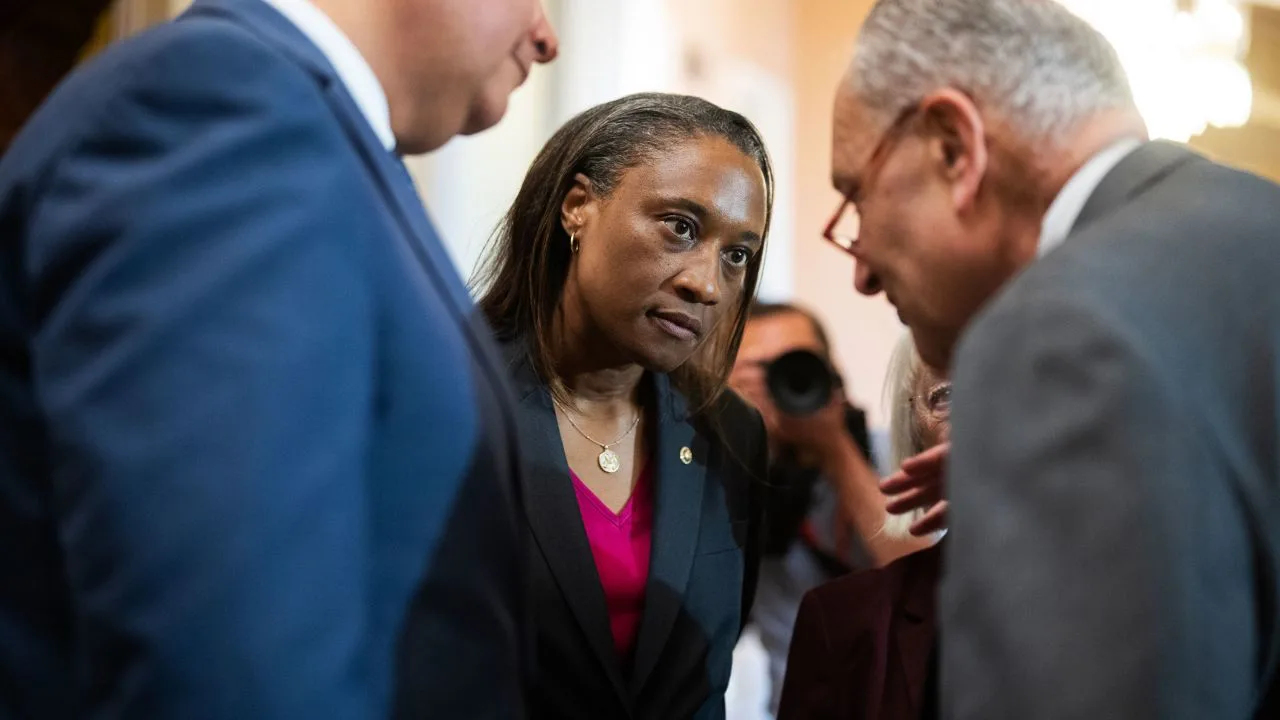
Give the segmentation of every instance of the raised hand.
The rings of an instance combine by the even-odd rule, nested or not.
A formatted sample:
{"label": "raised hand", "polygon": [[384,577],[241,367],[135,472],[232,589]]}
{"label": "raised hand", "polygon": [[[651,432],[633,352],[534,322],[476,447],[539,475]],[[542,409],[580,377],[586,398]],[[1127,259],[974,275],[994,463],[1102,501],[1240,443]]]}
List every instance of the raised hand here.
{"label": "raised hand", "polygon": [[880,484],[881,491],[889,497],[885,507],[890,513],[903,514],[922,508],[926,513],[913,523],[910,529],[913,534],[919,536],[929,535],[946,527],[948,504],[945,498],[945,466],[950,450],[950,443],[943,443],[904,461],[899,471],[884,479]]}

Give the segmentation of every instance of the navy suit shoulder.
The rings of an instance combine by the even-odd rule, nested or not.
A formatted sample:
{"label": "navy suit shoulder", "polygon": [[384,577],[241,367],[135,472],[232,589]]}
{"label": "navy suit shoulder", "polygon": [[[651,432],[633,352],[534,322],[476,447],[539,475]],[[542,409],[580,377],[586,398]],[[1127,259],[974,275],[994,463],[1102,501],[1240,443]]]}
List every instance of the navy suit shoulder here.
{"label": "navy suit shoulder", "polygon": [[[72,150],[78,142],[111,123],[117,110],[129,110],[130,106],[154,102],[157,121],[173,120],[177,109],[185,110],[192,124],[209,124],[208,111],[231,110],[235,102],[256,96],[259,105],[293,111],[312,120],[337,127],[328,113],[318,112],[324,104],[314,86],[306,82],[307,74],[284,48],[270,45],[250,27],[216,15],[195,17],[158,25],[128,40],[110,46],[62,81],[31,117],[0,164],[8,172],[30,169],[33,163],[47,163]],[[56,134],[47,132],[51,123],[61,128]]]}
{"label": "navy suit shoulder", "polygon": [[268,5],[257,0],[200,0],[184,18],[120,45],[69,79],[34,117],[0,165],[0,464],[0,708],[2,716],[256,717],[521,717],[527,654],[518,529],[520,478],[510,394],[485,325],[474,313],[400,163],[383,149],[320,52]]}

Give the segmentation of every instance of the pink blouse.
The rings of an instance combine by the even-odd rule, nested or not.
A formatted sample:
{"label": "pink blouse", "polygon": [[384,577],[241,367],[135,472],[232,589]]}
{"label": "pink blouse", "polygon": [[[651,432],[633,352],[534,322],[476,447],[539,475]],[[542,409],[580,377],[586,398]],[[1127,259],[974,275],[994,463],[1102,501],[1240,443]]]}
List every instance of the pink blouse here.
{"label": "pink blouse", "polygon": [[653,508],[650,472],[647,465],[638,478],[632,495],[621,511],[615,514],[570,470],[582,518],[606,600],[615,646],[621,658],[630,658],[641,621],[650,560]]}

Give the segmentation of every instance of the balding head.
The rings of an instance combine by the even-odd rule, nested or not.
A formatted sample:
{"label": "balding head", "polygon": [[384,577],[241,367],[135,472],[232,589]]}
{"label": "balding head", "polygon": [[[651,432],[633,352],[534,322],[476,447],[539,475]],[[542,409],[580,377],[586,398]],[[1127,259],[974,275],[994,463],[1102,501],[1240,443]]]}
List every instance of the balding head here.
{"label": "balding head", "polygon": [[[1044,213],[1063,185],[1090,157],[1121,139],[1147,134],[1116,52],[1097,31],[1053,0],[878,0],[864,23],[846,78],[837,91],[833,121],[833,184],[850,202],[848,213],[857,218],[855,286],[867,296],[884,292],[911,330],[921,356],[933,367],[945,370],[965,325],[998,288],[1034,258]],[[847,238],[855,226],[851,220],[835,223]]]}
{"label": "balding head", "polygon": [[881,0],[874,5],[863,26],[846,80],[865,106],[886,120],[938,88],[949,87],[964,91],[988,111],[999,116],[1031,143],[1059,143],[1069,136],[1071,127],[1100,113],[1110,111],[1136,111],[1128,80],[1113,47],[1099,32],[1054,0]]}

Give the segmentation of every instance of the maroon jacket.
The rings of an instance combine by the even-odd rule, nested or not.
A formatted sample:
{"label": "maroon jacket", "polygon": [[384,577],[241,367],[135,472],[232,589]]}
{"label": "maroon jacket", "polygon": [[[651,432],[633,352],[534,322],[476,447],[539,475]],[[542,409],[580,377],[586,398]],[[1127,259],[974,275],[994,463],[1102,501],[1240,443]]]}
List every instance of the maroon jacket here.
{"label": "maroon jacket", "polygon": [[792,639],[777,720],[914,720],[936,716],[936,590],[940,576],[940,547],[936,546],[902,558],[882,569],[868,570],[831,581],[807,593],[802,601]]}

